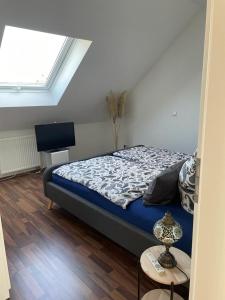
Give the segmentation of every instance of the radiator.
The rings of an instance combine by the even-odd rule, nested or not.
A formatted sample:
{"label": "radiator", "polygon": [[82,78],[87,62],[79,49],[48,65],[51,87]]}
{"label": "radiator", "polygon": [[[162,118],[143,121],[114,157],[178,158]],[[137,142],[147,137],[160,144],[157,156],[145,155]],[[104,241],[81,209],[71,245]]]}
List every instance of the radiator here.
{"label": "radiator", "polygon": [[21,171],[31,169],[40,166],[40,157],[37,151],[36,146],[36,140],[34,135],[28,135],[24,136],[21,136],[5,138],[0,139],[0,174],[3,175],[10,173],[15,173]]}

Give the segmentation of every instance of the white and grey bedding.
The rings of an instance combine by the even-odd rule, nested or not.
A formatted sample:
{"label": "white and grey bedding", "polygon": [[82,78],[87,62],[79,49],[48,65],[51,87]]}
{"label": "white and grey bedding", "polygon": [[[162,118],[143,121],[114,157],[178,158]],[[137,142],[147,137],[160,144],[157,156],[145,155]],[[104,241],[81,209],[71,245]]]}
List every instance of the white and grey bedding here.
{"label": "white and grey bedding", "polygon": [[112,156],[104,156],[93,158],[88,160],[80,161],[62,166],[52,172],[53,173],[83,185],[97,192],[114,203],[124,208],[132,201],[140,197],[148,187],[148,182],[152,180],[160,173],[160,169],[152,169],[146,166],[139,165],[131,161]]}
{"label": "white and grey bedding", "polygon": [[160,168],[163,170],[162,171],[171,166],[179,162],[180,161],[186,160],[191,156],[184,153],[170,151],[170,150],[152,147],[141,146],[137,146],[131,148],[117,151],[113,153],[113,155],[119,157],[150,166],[152,168]]}
{"label": "white and grey bedding", "polygon": [[[154,180],[162,171],[176,163],[187,158],[188,156],[182,153],[175,153],[167,150],[143,147],[136,147],[129,149],[115,152],[113,156],[108,155],[68,164],[60,167],[54,170],[53,173],[72,181],[79,183],[97,192],[114,203],[125,209],[129,203],[142,196],[148,188],[150,182]],[[116,156],[118,152],[120,157]]]}

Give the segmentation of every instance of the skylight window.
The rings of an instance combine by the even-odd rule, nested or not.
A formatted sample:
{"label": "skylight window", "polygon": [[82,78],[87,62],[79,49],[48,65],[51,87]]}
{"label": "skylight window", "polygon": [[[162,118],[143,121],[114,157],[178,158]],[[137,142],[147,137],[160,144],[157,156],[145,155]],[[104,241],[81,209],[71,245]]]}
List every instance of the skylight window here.
{"label": "skylight window", "polygon": [[74,39],[63,36],[25,29],[9,26],[5,26],[0,51],[0,89],[14,89],[18,90],[35,89],[49,89],[60,68]]}
{"label": "skylight window", "polygon": [[75,76],[76,72],[85,56],[92,43],[92,41],[47,33],[9,26],[5,26],[4,32],[2,38],[0,48],[0,107],[17,107],[56,106],[61,100],[67,88]]}

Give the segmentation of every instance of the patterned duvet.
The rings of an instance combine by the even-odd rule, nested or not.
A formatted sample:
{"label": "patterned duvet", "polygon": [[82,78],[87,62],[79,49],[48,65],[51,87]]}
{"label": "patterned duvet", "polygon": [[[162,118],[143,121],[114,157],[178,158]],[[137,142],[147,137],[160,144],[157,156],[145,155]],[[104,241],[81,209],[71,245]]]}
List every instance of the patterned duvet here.
{"label": "patterned duvet", "polygon": [[138,147],[134,147],[114,152],[113,155],[122,158],[141,164],[144,164],[149,166],[152,168],[160,168],[161,170],[165,170],[166,168],[171,166],[179,162],[180,161],[188,159],[191,156],[184,153],[178,152],[174,152],[167,149],[156,148],[154,147],[136,146]]}
{"label": "patterned duvet", "polygon": [[114,153],[114,156],[103,156],[64,165],[54,170],[53,173],[64,178],[81,184],[97,192],[109,200],[125,209],[130,202],[133,201],[142,196],[147,189],[149,183],[157,177],[162,171],[176,163],[189,157],[187,154],[171,152],[167,150],[143,147],[135,147],[130,149],[119,151]]}

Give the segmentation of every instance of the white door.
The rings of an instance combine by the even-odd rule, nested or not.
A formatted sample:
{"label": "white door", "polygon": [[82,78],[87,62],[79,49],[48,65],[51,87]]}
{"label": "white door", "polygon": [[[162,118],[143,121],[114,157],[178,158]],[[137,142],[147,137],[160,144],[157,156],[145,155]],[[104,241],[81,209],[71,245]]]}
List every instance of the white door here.
{"label": "white door", "polygon": [[208,0],[206,23],[206,32],[202,90],[202,106],[201,121],[199,139],[199,155],[201,159],[199,197],[198,203],[195,207],[195,219],[194,223],[192,263],[192,272],[190,294],[190,300],[225,300],[225,0]]}

